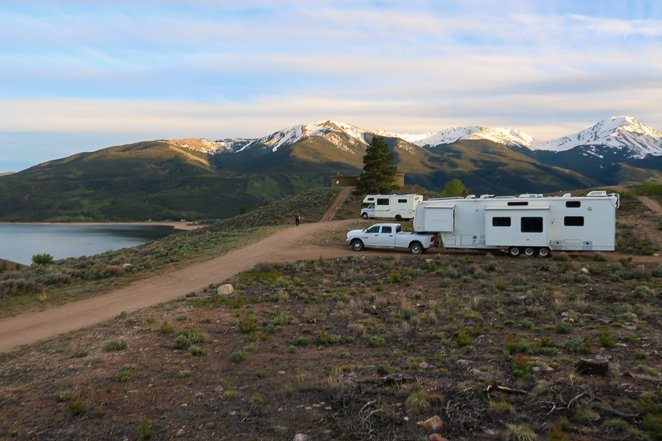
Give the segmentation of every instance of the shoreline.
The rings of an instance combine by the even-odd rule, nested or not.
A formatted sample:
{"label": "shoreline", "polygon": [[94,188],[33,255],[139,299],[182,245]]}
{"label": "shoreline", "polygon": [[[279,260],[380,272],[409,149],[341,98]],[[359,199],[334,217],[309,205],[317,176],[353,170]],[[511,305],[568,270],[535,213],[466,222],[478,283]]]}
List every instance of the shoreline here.
{"label": "shoreline", "polygon": [[144,221],[140,222],[0,222],[0,225],[28,225],[61,226],[169,226],[176,230],[189,231],[199,229],[204,227],[204,225],[196,224],[191,222],[171,221]]}

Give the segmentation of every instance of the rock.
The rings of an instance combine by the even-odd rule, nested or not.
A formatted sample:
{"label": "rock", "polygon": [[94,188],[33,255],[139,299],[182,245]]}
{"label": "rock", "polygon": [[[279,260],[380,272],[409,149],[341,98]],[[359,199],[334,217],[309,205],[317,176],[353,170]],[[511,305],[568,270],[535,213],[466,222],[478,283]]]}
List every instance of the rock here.
{"label": "rock", "polygon": [[428,441],[448,441],[447,438],[446,438],[441,435],[437,433],[431,433],[433,434],[429,434],[427,438]]}
{"label": "rock", "polygon": [[184,429],[179,429],[176,434],[177,437],[182,437],[186,434],[185,433]]}
{"label": "rock", "polygon": [[219,287],[218,286],[217,292],[219,295],[223,295],[228,296],[233,295],[235,291],[233,285],[229,284],[224,284]]}
{"label": "rock", "polygon": [[429,365],[427,362],[423,361],[419,364],[419,367],[422,369],[426,369],[430,366]]}
{"label": "rock", "polygon": [[581,273],[584,274],[589,274],[589,270],[586,267],[582,267],[580,270]]}
{"label": "rock", "polygon": [[638,328],[637,327],[635,324],[628,322],[626,322],[622,324],[622,328],[626,330],[633,331],[634,331]]}
{"label": "rock", "polygon": [[575,364],[575,369],[577,373],[585,375],[595,375],[606,376],[608,372],[609,368],[609,364],[608,360],[600,359],[582,359]]}
{"label": "rock", "polygon": [[416,424],[430,432],[438,432],[442,429],[443,425],[443,420],[438,416],[436,415],[424,421],[420,421]]}
{"label": "rock", "polygon": [[306,435],[302,433],[298,433],[294,435],[293,441],[307,441],[308,439],[307,435]]}

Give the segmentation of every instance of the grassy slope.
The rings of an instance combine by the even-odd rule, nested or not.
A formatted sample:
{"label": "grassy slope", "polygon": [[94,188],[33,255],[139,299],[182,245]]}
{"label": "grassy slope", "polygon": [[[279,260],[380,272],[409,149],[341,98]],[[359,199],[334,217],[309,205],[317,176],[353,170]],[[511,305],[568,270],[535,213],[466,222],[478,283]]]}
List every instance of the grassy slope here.
{"label": "grassy slope", "polygon": [[307,208],[303,215],[303,222],[318,221],[337,194],[339,190],[327,188],[308,191],[294,197],[276,201],[238,217],[212,223],[203,229],[173,234],[163,239],[135,247],[113,251],[93,256],[60,260],[51,265],[29,267],[18,271],[0,272],[0,317],[33,308],[40,308],[102,293],[109,289],[125,285],[134,280],[223,254],[232,249],[260,239],[271,232],[280,225],[291,223],[295,212],[303,207]]}

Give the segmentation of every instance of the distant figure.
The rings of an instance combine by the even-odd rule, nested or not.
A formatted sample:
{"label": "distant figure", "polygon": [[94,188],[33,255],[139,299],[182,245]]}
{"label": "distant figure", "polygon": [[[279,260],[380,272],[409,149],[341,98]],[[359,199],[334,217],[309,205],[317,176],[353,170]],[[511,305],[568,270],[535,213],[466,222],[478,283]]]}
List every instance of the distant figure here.
{"label": "distant figure", "polygon": [[299,226],[300,222],[300,217],[298,213],[296,214],[295,215],[295,225],[298,226]]}

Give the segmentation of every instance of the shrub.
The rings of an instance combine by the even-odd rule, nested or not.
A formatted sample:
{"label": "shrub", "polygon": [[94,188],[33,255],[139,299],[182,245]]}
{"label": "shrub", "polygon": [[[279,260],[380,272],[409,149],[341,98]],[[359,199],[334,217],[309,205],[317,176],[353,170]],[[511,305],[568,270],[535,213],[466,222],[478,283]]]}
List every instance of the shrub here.
{"label": "shrub", "polygon": [[601,347],[608,348],[613,348],[616,346],[616,342],[615,338],[608,329],[604,328],[599,332],[598,336],[598,340]]}
{"label": "shrub", "polygon": [[192,371],[187,369],[183,370],[181,370],[177,372],[177,377],[180,378],[187,378],[191,376],[192,375]]}
{"label": "shrub", "polygon": [[115,381],[120,382],[125,382],[130,380],[133,376],[131,372],[127,369],[122,369],[115,377]]}
{"label": "shrub", "polygon": [[54,259],[52,255],[46,253],[42,253],[40,254],[36,254],[32,256],[32,260],[33,264],[38,265],[48,265],[53,263]]}
{"label": "shrub", "polygon": [[163,334],[171,333],[174,332],[174,328],[169,322],[164,320],[160,325],[159,328],[159,332]]}
{"label": "shrub", "polygon": [[456,342],[459,347],[473,346],[473,341],[464,328],[460,328],[457,332],[456,337]]}
{"label": "shrub", "polygon": [[385,346],[386,342],[384,337],[380,335],[374,335],[369,338],[368,342],[368,346],[376,348],[377,347],[381,347]]}
{"label": "shrub", "polygon": [[257,326],[257,322],[253,316],[249,314],[245,314],[238,322],[238,330],[242,333],[248,334],[256,330]]}
{"label": "shrub", "polygon": [[85,404],[81,402],[76,398],[70,400],[68,405],[69,409],[74,416],[79,416],[83,414],[85,412],[86,408]]}
{"label": "shrub", "polygon": [[194,356],[200,356],[205,355],[205,354],[202,348],[198,346],[194,345],[193,345],[188,348],[189,353]]}
{"label": "shrub", "polygon": [[104,352],[113,352],[127,349],[128,346],[126,341],[122,340],[109,340],[103,344],[102,348]]}
{"label": "shrub", "polygon": [[562,321],[564,322],[560,322],[556,325],[555,329],[558,334],[569,334],[573,332],[574,328],[572,324],[568,322]]}
{"label": "shrub", "polygon": [[640,297],[644,298],[649,297],[654,297],[655,295],[655,291],[645,286],[637,286],[632,292],[635,297]]}
{"label": "shrub", "polygon": [[605,254],[600,252],[597,252],[592,255],[592,260],[598,262],[605,262],[608,260],[606,255]]}
{"label": "shrub", "polygon": [[139,441],[143,441],[149,439],[151,439],[153,435],[150,421],[146,419],[144,420],[143,420],[139,426],[138,431],[138,439]]}
{"label": "shrub", "polygon": [[246,360],[247,358],[247,353],[244,351],[234,351],[231,356],[231,360],[236,363],[240,363]]}
{"label": "shrub", "polygon": [[341,339],[341,337],[340,336],[327,333],[325,331],[321,331],[316,338],[317,343],[321,345],[327,346],[340,343]]}
{"label": "shrub", "polygon": [[410,393],[406,400],[406,407],[408,412],[412,414],[420,414],[426,411],[431,408],[430,395],[425,389],[419,388]]}
{"label": "shrub", "polygon": [[506,440],[511,441],[532,441],[536,439],[535,433],[531,427],[525,424],[516,425],[512,424],[508,424],[506,427]]}

